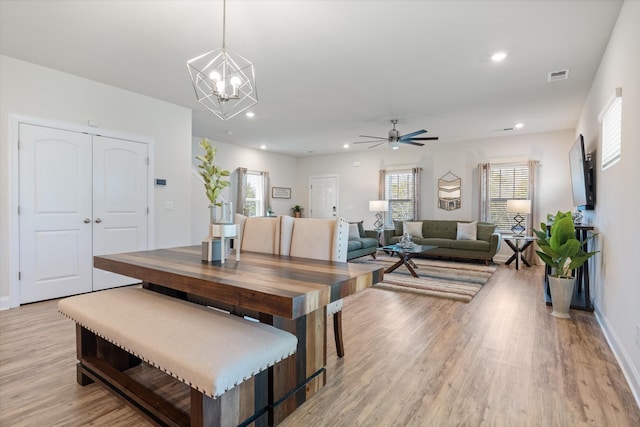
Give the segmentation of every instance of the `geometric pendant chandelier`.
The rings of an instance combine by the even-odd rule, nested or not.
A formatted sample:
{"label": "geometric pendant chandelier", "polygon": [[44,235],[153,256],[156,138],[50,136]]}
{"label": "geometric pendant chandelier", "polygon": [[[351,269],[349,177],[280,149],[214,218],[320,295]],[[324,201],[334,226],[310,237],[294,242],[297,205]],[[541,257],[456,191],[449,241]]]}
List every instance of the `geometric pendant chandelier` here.
{"label": "geometric pendant chandelier", "polygon": [[254,69],[253,65],[249,60],[227,48],[225,39],[226,21],[226,0],[223,0],[223,41],[222,48],[218,48],[203,54],[188,61],[187,65],[198,101],[222,120],[227,120],[246,110],[257,103],[257,94]]}

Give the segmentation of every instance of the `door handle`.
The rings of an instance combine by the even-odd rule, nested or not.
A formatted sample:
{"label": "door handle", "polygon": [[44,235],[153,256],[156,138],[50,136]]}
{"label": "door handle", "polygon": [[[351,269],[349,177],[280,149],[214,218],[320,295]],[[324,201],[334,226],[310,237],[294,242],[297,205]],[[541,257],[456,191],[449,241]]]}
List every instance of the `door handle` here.
{"label": "door handle", "polygon": [[103,221],[99,218],[98,217],[95,221],[95,223],[100,223]]}
{"label": "door handle", "polygon": [[91,222],[92,221],[88,218],[86,218],[82,221],[86,224],[87,224]]}

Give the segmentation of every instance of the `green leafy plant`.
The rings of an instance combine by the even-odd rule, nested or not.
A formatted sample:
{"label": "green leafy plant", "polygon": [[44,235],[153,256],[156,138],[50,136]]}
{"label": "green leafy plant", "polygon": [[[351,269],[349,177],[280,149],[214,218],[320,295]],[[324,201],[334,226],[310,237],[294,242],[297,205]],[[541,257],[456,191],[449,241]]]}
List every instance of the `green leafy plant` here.
{"label": "green leafy plant", "polygon": [[197,155],[196,158],[202,162],[198,167],[200,169],[199,173],[203,178],[207,197],[212,205],[220,205],[217,200],[221,190],[230,185],[229,181],[222,178],[230,176],[230,172],[214,165],[213,163],[216,153],[216,147],[215,149],[205,137],[200,141],[199,146],[205,151],[205,155]]}
{"label": "green leafy plant", "polygon": [[301,206],[299,205],[295,205],[292,209],[293,212],[301,212],[302,210]]}
{"label": "green leafy plant", "polygon": [[571,212],[562,213],[558,211],[553,220],[550,231],[550,236],[547,236],[546,229],[546,224],[541,223],[541,230],[533,230],[537,237],[536,242],[540,249],[535,251],[543,262],[553,269],[552,275],[559,278],[570,278],[572,270],[580,267],[591,257],[595,255],[598,251],[590,252],[586,252],[582,249],[584,244],[596,236],[595,234],[591,236],[583,243],[575,237],[575,227],[573,221]]}

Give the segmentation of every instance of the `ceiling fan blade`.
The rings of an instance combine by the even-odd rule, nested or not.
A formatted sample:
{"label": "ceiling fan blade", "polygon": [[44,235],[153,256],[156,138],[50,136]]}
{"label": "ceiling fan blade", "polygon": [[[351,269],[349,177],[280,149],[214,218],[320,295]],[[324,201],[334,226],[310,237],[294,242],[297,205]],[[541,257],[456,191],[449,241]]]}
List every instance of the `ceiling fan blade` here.
{"label": "ceiling fan blade", "polygon": [[424,144],[422,143],[414,142],[411,140],[407,140],[403,141],[399,141],[400,143],[413,145],[420,146],[424,146]]}
{"label": "ceiling fan blade", "polygon": [[400,140],[405,140],[417,135],[424,134],[422,133],[427,133],[427,131],[423,129],[424,130],[419,130],[411,133],[400,136]]}
{"label": "ceiling fan blade", "polygon": [[372,136],[364,135],[359,135],[359,137],[366,138],[372,138],[382,140],[386,140],[389,138],[385,137]]}
{"label": "ceiling fan blade", "polygon": [[438,137],[420,137],[418,138],[411,138],[410,141],[425,140],[437,140],[440,138]]}
{"label": "ceiling fan blade", "polygon": [[381,141],[383,142],[379,142],[379,143],[369,147],[369,149],[374,148],[381,145],[386,143],[386,141]]}
{"label": "ceiling fan blade", "polygon": [[371,143],[375,142],[377,143],[381,142],[385,142],[387,141],[372,140],[370,141],[362,141],[352,142],[352,144],[358,144],[367,143]]}

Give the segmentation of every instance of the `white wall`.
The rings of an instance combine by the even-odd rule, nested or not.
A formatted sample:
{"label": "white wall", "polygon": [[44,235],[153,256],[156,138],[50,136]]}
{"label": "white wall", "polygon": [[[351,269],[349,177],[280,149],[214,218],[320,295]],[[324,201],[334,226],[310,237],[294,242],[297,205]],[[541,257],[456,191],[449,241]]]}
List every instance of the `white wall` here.
{"label": "white wall", "polygon": [[[11,210],[13,201],[17,199],[17,183],[14,179],[17,166],[12,155],[15,151],[15,141],[11,140],[9,115],[17,115],[66,123],[76,126],[86,126],[89,120],[98,122],[103,129],[153,138],[155,150],[155,176],[168,179],[167,187],[155,190],[155,229],[154,238],[156,247],[166,247],[190,244],[190,227],[191,193],[183,190],[189,187],[190,175],[191,113],[189,109],[86,79],[4,56],[0,56],[0,192],[0,308],[6,308],[9,303],[10,284],[17,280],[17,275],[10,277],[9,266],[14,264],[17,255],[10,253],[10,242],[16,240],[18,231],[10,219],[15,216]],[[163,211],[164,201],[173,201],[174,211]]]}
{"label": "white wall", "polygon": [[[214,162],[217,165],[232,172],[231,180],[233,188],[229,187],[223,191],[223,195],[232,202],[234,210],[237,208],[234,182],[236,174],[234,172],[239,166],[252,170],[269,172],[271,186],[292,188],[292,199],[270,199],[270,205],[275,214],[291,214],[291,207],[296,204],[295,200],[299,187],[296,182],[296,169],[297,161],[294,157],[241,147],[211,140],[212,145],[218,150]],[[191,244],[199,244],[207,234],[209,220],[208,207],[209,203],[202,184],[194,174],[191,179],[192,205],[192,219]],[[192,142],[191,160],[195,166],[200,162],[194,159],[196,155],[203,154],[203,150],[198,145],[202,137],[193,137]]]}
{"label": "white wall", "polygon": [[595,298],[596,313],[640,404],[640,281],[637,274],[638,244],[636,227],[640,210],[640,128],[640,2],[627,0],[624,4],[579,119],[576,132],[584,135],[587,148],[602,153],[600,124],[597,117],[618,86],[622,88],[622,145],[620,162],[604,171],[600,168],[600,156],[597,154],[596,181],[596,209],[590,216],[599,234],[600,262],[596,263]]}
{"label": "white wall", "polygon": [[[308,157],[298,160],[298,182],[308,183],[308,177],[313,175],[334,174],[339,175],[339,215],[351,221],[365,220],[365,228],[373,228],[374,214],[368,211],[368,201],[378,199],[378,173],[380,169],[407,166],[417,166],[422,168],[422,188],[421,219],[439,219],[470,220],[479,218],[479,193],[477,165],[484,162],[497,163],[532,160],[540,160],[538,209],[543,219],[547,213],[554,213],[558,210],[572,210],[572,205],[568,155],[569,150],[574,141],[574,130],[548,133],[504,136],[448,145],[445,138],[440,142],[419,148],[404,146],[397,150],[384,148],[334,155]],[[450,171],[462,179],[462,203],[460,209],[448,211],[437,208],[437,180]],[[302,202],[308,204],[308,186],[301,186],[298,193]],[[354,162],[359,162],[359,166],[353,166]]]}

